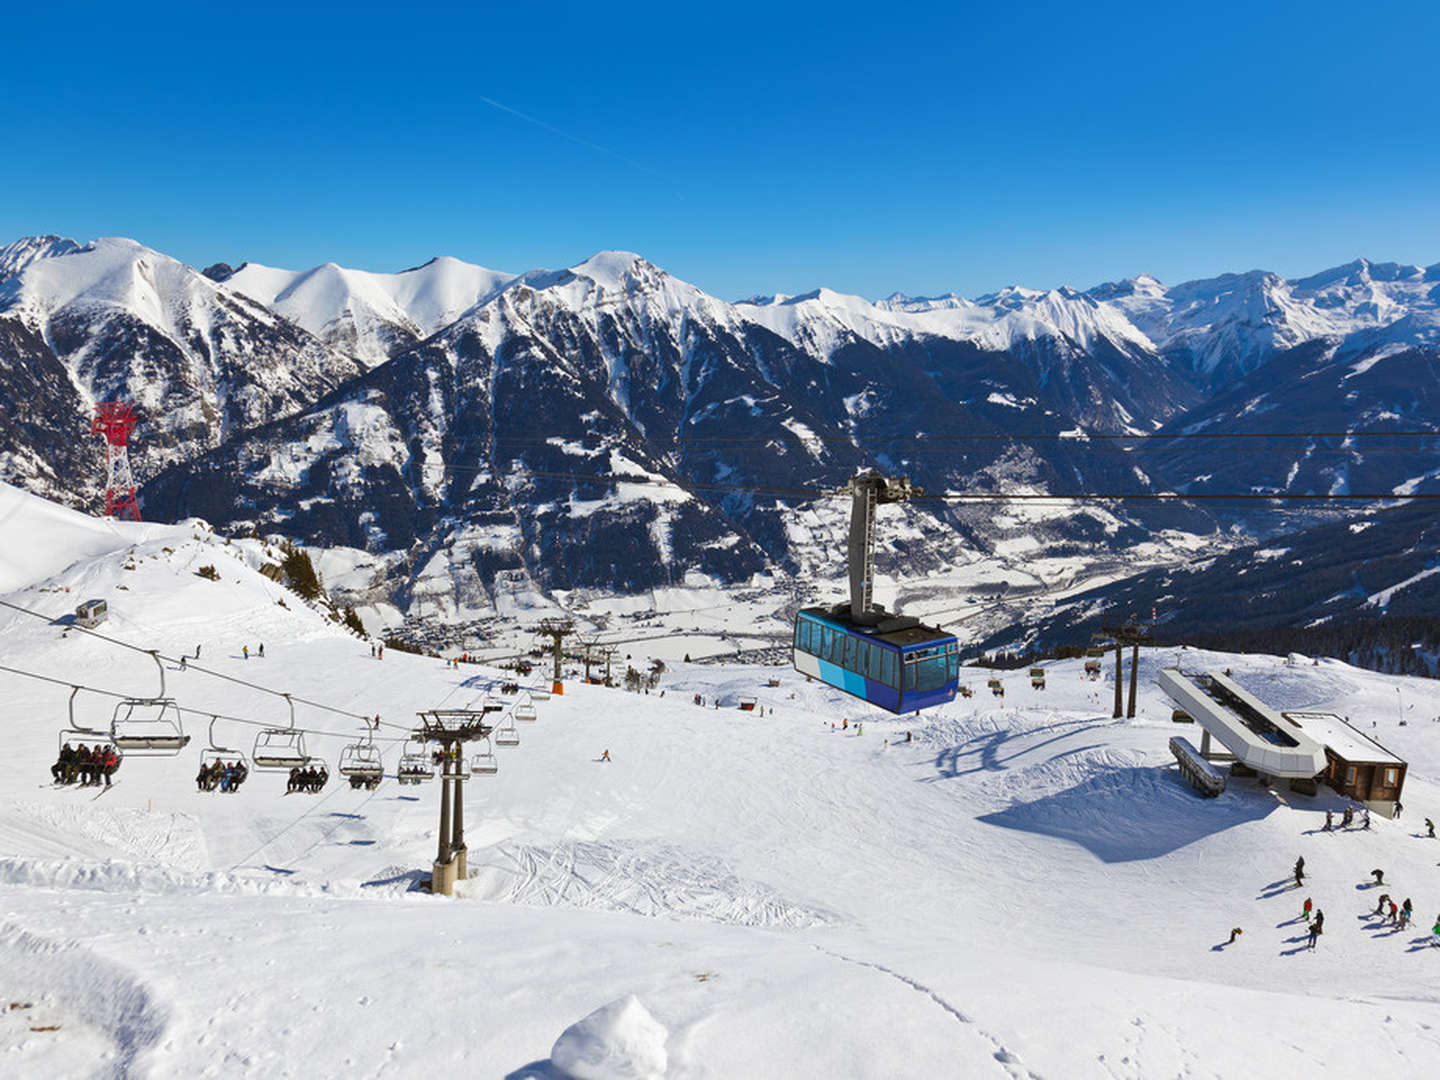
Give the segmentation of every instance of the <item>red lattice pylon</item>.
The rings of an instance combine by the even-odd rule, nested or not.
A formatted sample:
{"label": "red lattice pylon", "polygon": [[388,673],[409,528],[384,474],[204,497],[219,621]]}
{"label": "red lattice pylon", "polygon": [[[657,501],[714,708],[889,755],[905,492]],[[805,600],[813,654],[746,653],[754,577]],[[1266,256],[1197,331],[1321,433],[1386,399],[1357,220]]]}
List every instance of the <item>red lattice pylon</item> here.
{"label": "red lattice pylon", "polygon": [[105,516],[126,520],[139,521],[140,517],[135,486],[128,458],[128,444],[130,434],[137,422],[133,402],[115,401],[96,403],[91,432],[92,436],[103,436],[107,444],[107,482]]}

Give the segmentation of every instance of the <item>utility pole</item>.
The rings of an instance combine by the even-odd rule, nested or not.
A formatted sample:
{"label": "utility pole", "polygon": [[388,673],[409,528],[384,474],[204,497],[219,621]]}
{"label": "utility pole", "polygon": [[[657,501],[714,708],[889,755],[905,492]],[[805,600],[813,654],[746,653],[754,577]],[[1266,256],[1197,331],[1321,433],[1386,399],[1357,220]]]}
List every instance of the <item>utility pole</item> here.
{"label": "utility pole", "polygon": [[1151,627],[1127,621],[1124,625],[1104,627],[1104,632],[1114,641],[1116,653],[1116,674],[1115,697],[1113,718],[1122,717],[1122,667],[1124,646],[1129,645],[1132,650],[1128,706],[1124,713],[1127,718],[1134,718],[1136,714],[1139,652],[1140,645],[1151,643]]}
{"label": "utility pole", "polygon": [[431,894],[453,895],[454,882],[467,878],[467,849],[464,838],[463,784],[469,776],[464,757],[464,743],[488,737],[493,727],[486,719],[487,714],[502,710],[502,705],[485,703],[478,709],[437,709],[419,713],[421,724],[415,737],[440,745],[442,754],[441,797],[437,853],[432,872]]}
{"label": "utility pole", "polygon": [[552,642],[553,662],[553,678],[552,693],[563,696],[562,665],[564,639],[574,633],[574,624],[570,619],[548,618],[542,621],[538,629],[539,634],[550,638]]}

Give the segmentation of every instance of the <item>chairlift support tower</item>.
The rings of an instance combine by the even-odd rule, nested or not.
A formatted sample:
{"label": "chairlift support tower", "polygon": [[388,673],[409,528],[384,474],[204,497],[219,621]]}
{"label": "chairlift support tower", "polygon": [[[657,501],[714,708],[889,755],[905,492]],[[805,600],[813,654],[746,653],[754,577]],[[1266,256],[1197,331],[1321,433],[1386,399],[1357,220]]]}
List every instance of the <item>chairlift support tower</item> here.
{"label": "chairlift support tower", "polygon": [[454,882],[467,878],[467,849],[464,839],[463,783],[468,777],[464,769],[463,747],[466,742],[488,738],[494,726],[486,717],[503,709],[500,704],[484,703],[477,709],[434,709],[419,713],[421,724],[415,733],[415,738],[437,743],[442,751],[441,798],[437,854],[432,873],[431,890],[434,894],[453,895]]}
{"label": "chairlift support tower", "polygon": [[105,516],[124,520],[141,521],[134,480],[128,457],[128,444],[130,435],[137,422],[132,401],[97,402],[92,420],[91,435],[105,438],[107,446],[107,471]]}
{"label": "chairlift support tower", "polygon": [[550,638],[552,643],[553,666],[552,693],[563,695],[562,667],[564,639],[574,633],[574,624],[570,619],[548,618],[543,620],[538,628],[539,633]]}
{"label": "chairlift support tower", "polygon": [[[1127,717],[1134,718],[1136,713],[1139,649],[1142,644],[1151,644],[1151,627],[1133,622],[1128,622],[1124,625],[1103,627],[1104,634],[1114,643],[1116,660],[1115,695],[1113,713],[1113,718]],[[1132,649],[1128,702],[1128,708],[1122,708],[1122,690],[1123,678],[1122,665],[1124,648],[1128,644]]]}

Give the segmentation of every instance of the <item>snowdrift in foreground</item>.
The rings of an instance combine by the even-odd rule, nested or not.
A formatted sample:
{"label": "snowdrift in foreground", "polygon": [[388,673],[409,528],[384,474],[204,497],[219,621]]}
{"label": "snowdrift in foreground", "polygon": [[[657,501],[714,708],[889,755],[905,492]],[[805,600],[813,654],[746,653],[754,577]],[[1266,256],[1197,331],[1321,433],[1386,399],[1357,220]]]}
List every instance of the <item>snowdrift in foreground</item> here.
{"label": "snowdrift in foreground", "polygon": [[667,1053],[665,1047],[668,1032],[633,994],[601,1007],[565,1030],[556,1042],[551,1054],[551,1063],[564,1074],[576,1080],[660,1080],[667,1070]]}

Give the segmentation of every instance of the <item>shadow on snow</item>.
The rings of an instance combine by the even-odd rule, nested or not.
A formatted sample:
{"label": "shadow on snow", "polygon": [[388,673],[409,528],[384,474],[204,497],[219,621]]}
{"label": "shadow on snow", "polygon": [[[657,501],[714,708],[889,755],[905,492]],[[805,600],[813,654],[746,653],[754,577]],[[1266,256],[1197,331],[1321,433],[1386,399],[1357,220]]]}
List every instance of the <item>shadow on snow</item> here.
{"label": "shadow on snow", "polygon": [[1066,790],[978,817],[980,821],[1006,828],[1064,839],[1081,845],[1105,862],[1122,862],[1160,857],[1213,834],[1268,816],[1280,803],[1271,795],[1262,791],[1230,791],[1215,799],[1203,799],[1194,794],[1174,769],[1167,767],[1132,767],[1109,770]]}

